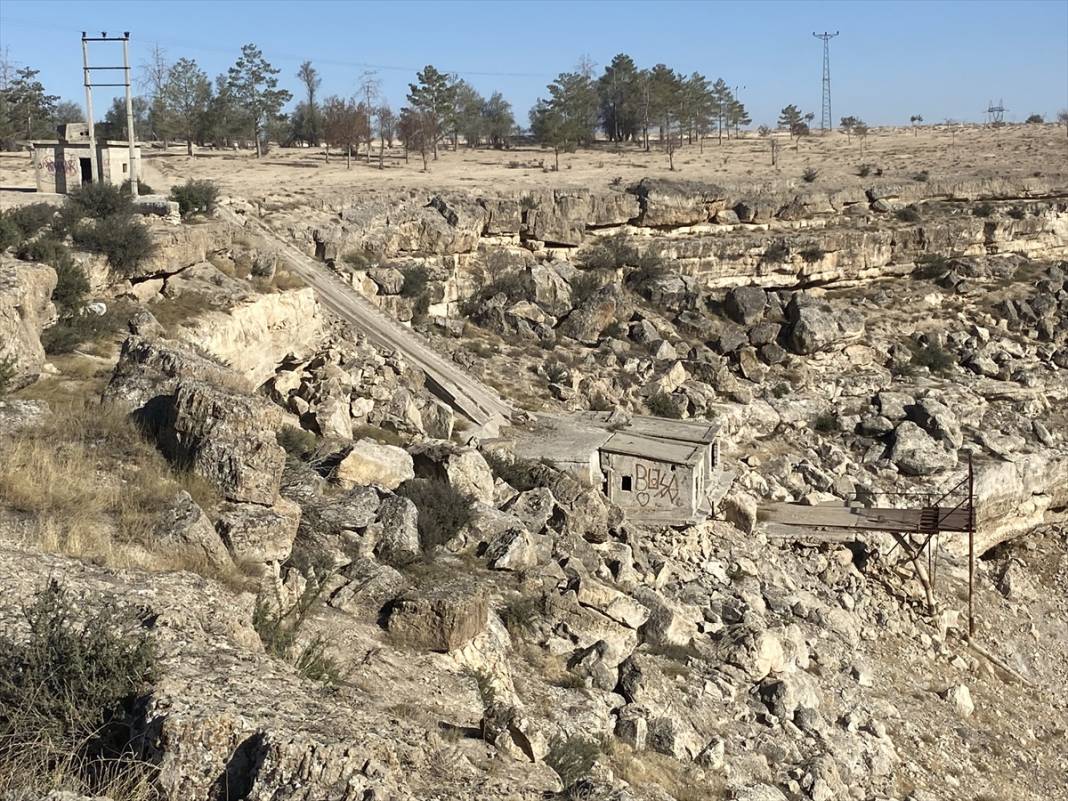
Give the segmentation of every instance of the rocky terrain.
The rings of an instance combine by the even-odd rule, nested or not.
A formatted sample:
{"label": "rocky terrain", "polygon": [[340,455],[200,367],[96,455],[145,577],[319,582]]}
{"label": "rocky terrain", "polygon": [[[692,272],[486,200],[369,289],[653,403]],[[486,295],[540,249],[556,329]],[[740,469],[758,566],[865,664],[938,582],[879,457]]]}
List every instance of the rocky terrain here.
{"label": "rocky terrain", "polygon": [[[49,332],[63,323],[63,267],[12,248],[0,263],[0,361],[8,377],[0,412],[0,628],[12,652],[37,641],[31,604],[54,579],[72,601],[74,625],[107,608],[125,640],[152,643],[153,675],[123,699],[121,756],[137,783],[109,781],[106,770],[32,771],[0,743],[0,799],[140,799],[670,799],[987,801],[1065,798],[1068,637],[1068,188],[1061,179],[1006,169],[1003,175],[894,180],[877,176],[830,186],[645,177],[580,187],[412,188],[338,193],[295,207],[233,192],[214,215],[181,222],[145,218],[156,249],[124,276],[101,256],[73,250],[108,328],[63,353]],[[676,528],[641,525],[558,464],[528,458],[517,444],[538,415],[594,410],[715,422],[724,462],[735,478],[714,519]],[[510,427],[483,437],[400,352],[375,346],[298,281],[277,243],[295,246],[517,408]],[[941,496],[974,467],[976,500],[975,637],[967,636],[967,538],[942,533],[921,576],[888,534],[789,529],[766,521],[769,504],[904,506]],[[922,580],[933,573],[936,609],[930,610]]]}

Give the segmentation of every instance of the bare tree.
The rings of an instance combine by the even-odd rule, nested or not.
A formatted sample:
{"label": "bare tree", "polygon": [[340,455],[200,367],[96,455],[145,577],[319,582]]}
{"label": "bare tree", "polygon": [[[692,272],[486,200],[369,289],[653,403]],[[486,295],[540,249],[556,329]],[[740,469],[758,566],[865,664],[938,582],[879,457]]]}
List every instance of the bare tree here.
{"label": "bare tree", "polygon": [[1066,126],[1066,131],[1068,131],[1068,109],[1058,112],[1057,119],[1059,123]]}
{"label": "bare tree", "polygon": [[305,99],[301,117],[300,130],[295,132],[301,138],[313,146],[318,145],[322,132],[322,127],[320,111],[316,99],[316,94],[321,84],[321,79],[317,71],[310,61],[304,61],[297,72],[297,76],[305,88]]}
{"label": "bare tree", "polygon": [[[373,113],[376,101],[380,95],[381,83],[377,76],[377,72],[370,70],[366,70],[360,74],[358,82],[358,95],[369,119]],[[371,155],[372,136],[368,135],[367,142],[367,162],[370,163]]]}
{"label": "bare tree", "polygon": [[140,93],[149,100],[149,118],[154,138],[161,139],[166,147],[171,131],[171,123],[164,95],[167,83],[170,78],[172,66],[167,57],[166,51],[156,43],[152,48],[145,60],[139,65],[137,82]]}
{"label": "bare tree", "polygon": [[380,143],[379,158],[379,169],[384,169],[384,152],[387,140],[392,144],[393,132],[396,122],[394,113],[387,102],[376,107],[375,112],[375,120]]}

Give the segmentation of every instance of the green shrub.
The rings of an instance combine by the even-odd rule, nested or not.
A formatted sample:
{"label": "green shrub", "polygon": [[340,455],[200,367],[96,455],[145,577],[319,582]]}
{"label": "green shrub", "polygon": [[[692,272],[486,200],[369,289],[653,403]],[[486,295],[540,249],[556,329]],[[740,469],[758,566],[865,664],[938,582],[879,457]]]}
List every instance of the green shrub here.
{"label": "green shrub", "polygon": [[771,393],[774,398],[780,399],[788,395],[792,392],[792,388],[789,384],[782,382],[777,384],[772,388]]}
{"label": "green shrub", "polygon": [[88,184],[84,184],[71,192],[68,196],[68,202],[78,213],[82,217],[88,217],[99,220],[119,215],[131,215],[133,211],[133,205],[129,190],[108,183],[94,182]]}
{"label": "green shrub", "polygon": [[72,238],[80,247],[105,254],[112,269],[122,276],[135,275],[138,265],[153,252],[155,246],[149,231],[142,223],[130,216],[115,215],[89,223],[78,224],[72,232]]}
{"label": "green shrub", "polygon": [[518,270],[512,270],[496,276],[488,283],[483,285],[478,295],[482,299],[489,299],[502,292],[512,301],[524,298],[527,292],[527,284],[525,272]]}
{"label": "green shrub", "polygon": [[414,319],[419,320],[425,318],[429,309],[430,299],[428,287],[430,276],[429,271],[424,266],[412,266],[403,271],[404,279],[400,294],[404,297],[414,299],[413,310]]}
{"label": "green shrub", "polygon": [[4,397],[12,387],[15,374],[15,363],[13,358],[9,357],[0,357],[0,398]]}
{"label": "green shrub", "polygon": [[22,234],[18,225],[6,214],[0,211],[0,252],[10,247],[16,247],[22,242]]}
{"label": "green shrub", "polygon": [[62,318],[53,326],[43,331],[41,341],[47,354],[52,355],[70,353],[84,343],[96,341],[114,333],[122,327],[123,321],[119,315],[110,310],[103,315],[76,312]]}
{"label": "green shrub", "polygon": [[912,342],[909,346],[912,353],[911,364],[917,367],[926,367],[931,373],[941,375],[947,373],[956,363],[954,356],[939,346],[931,343],[923,344]]}
{"label": "green shrub", "polygon": [[1022,206],[1016,205],[1009,209],[1008,214],[1009,217],[1015,220],[1022,220],[1026,215],[1026,210]]}
{"label": "green shrub", "polygon": [[318,446],[317,437],[311,432],[289,425],[284,425],[276,435],[277,442],[286,452],[290,456],[305,462],[315,451]]}
{"label": "green shrub", "polygon": [[873,171],[872,165],[866,163],[860,165],[857,169],[857,175],[860,177],[868,177]]}
{"label": "green shrub", "polygon": [[917,182],[927,182],[929,179],[929,171],[923,170],[912,175],[912,179]]}
{"label": "green shrub", "polygon": [[449,542],[471,518],[471,499],[444,481],[421,478],[415,478],[404,483],[396,490],[397,494],[410,499],[415,505],[418,511],[418,527],[421,544],[424,550],[429,550],[439,545]]}
{"label": "green shrub", "polygon": [[814,263],[820,261],[824,255],[824,251],[818,246],[814,245],[805,248],[799,252],[803,260],[807,263]]}
{"label": "green shrub", "polygon": [[58,279],[56,286],[52,294],[52,300],[59,308],[61,315],[68,315],[78,313],[82,308],[90,287],[83,269],[70,258],[64,258],[54,265]]}
{"label": "green shrub", "polygon": [[588,270],[613,270],[627,266],[637,266],[640,258],[638,252],[630,245],[626,236],[621,234],[599,239],[578,256],[578,266]]}
{"label": "green shrub", "polygon": [[[153,188],[143,180],[139,178],[138,185],[138,191],[139,195],[151,195],[156,194]],[[131,183],[128,178],[121,186],[122,190],[127,193],[130,193],[131,189]]]}
{"label": "green shrub", "polygon": [[660,391],[647,398],[645,403],[651,413],[656,416],[668,418],[679,419],[682,417],[681,410],[672,395],[666,392]]}
{"label": "green shrub", "polygon": [[57,581],[50,580],[24,612],[25,633],[0,632],[0,771],[10,783],[15,775],[18,788],[45,795],[59,775],[77,784],[94,797],[119,775],[143,770],[142,763],[131,760],[130,732],[127,720],[138,698],[150,688],[156,677],[156,653],[152,642],[142,631],[134,631],[114,610],[104,609],[88,616],[84,605],[71,599]]}
{"label": "green shrub", "polygon": [[184,217],[196,214],[209,214],[215,210],[219,196],[219,189],[215,183],[207,180],[189,180],[183,185],[172,186],[170,199],[178,202],[180,213]]}
{"label": "green shrub", "polygon": [[568,738],[556,737],[550,743],[549,750],[545,757],[545,763],[558,774],[564,787],[567,788],[588,774],[604,750],[603,743],[591,738],[574,736]]}
{"label": "green shrub", "polygon": [[15,208],[3,215],[16,225],[24,238],[32,237],[42,229],[50,225],[57,211],[57,207],[44,203],[37,203]]}
{"label": "green shrub", "polygon": [[895,212],[895,217],[902,222],[914,223],[919,222],[923,219],[918,208],[914,205],[910,205]]}
{"label": "green shrub", "polygon": [[17,255],[21,260],[39,262],[55,267],[72,259],[69,249],[59,240],[51,236],[42,236],[34,240],[24,241],[18,248]]}
{"label": "green shrub", "polygon": [[586,272],[577,276],[571,283],[571,290],[572,304],[577,306],[595,294],[602,287],[602,280],[596,273],[590,272]]}
{"label": "green shrub", "polygon": [[824,412],[817,416],[812,423],[812,428],[817,431],[826,433],[838,431],[842,428],[837,414],[833,412]]}
{"label": "green shrub", "polygon": [[990,217],[994,211],[994,205],[988,202],[983,202],[978,204],[973,208],[972,212],[974,216],[982,218]]}
{"label": "green shrub", "polygon": [[373,261],[368,254],[358,251],[350,251],[342,255],[342,262],[346,264],[354,270],[366,270],[373,266]]}
{"label": "green shrub", "polygon": [[819,170],[809,167],[802,172],[802,179],[807,183],[813,183],[819,178]]}
{"label": "green shrub", "polygon": [[933,279],[940,278],[949,268],[949,259],[939,254],[924,254],[915,259],[916,269],[912,272],[915,277],[923,279]]}
{"label": "green shrub", "polygon": [[331,577],[327,571],[310,570],[307,578],[306,586],[300,597],[288,608],[283,608],[280,597],[272,603],[258,597],[253,610],[253,626],[270,656],[292,662],[301,675],[312,680],[335,684],[341,680],[337,664],[325,654],[326,642],[319,636],[313,637],[300,651],[295,651],[297,638],[311,613],[318,607],[326,582]]}
{"label": "green shrub", "polygon": [[488,451],[483,454],[495,478],[499,478],[517,490],[522,492],[546,485],[554,469],[537,461],[518,457],[508,458],[495,451]]}
{"label": "green shrub", "polygon": [[784,239],[780,239],[773,242],[768,245],[761,258],[761,263],[779,263],[785,261],[789,256],[790,250]]}

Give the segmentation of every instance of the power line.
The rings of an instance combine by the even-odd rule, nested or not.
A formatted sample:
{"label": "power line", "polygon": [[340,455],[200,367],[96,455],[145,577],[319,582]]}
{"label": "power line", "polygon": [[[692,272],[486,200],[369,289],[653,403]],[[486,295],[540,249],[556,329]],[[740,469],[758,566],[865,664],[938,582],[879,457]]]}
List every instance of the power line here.
{"label": "power line", "polygon": [[829,40],[839,35],[838,30],[832,34],[827,32],[820,34],[813,32],[813,36],[823,41],[822,103],[821,129],[823,133],[833,129],[833,119],[831,107],[831,89],[829,47]]}

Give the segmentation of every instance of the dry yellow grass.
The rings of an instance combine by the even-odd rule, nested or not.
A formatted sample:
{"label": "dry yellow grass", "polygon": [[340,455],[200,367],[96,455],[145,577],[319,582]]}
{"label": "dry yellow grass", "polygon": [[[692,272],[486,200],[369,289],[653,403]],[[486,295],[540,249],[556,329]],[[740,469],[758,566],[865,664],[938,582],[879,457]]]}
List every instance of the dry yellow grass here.
{"label": "dry yellow grass", "polygon": [[33,519],[33,535],[42,549],[115,567],[131,567],[157,571],[190,570],[240,585],[243,579],[236,568],[231,575],[187,554],[163,549],[153,542],[152,534],[160,513],[184,489],[210,514],[219,499],[213,488],[193,473],[175,472],[121,409],[84,400],[53,401],[53,415],[41,425],[0,438],[0,450],[5,454],[0,467],[0,506]]}

